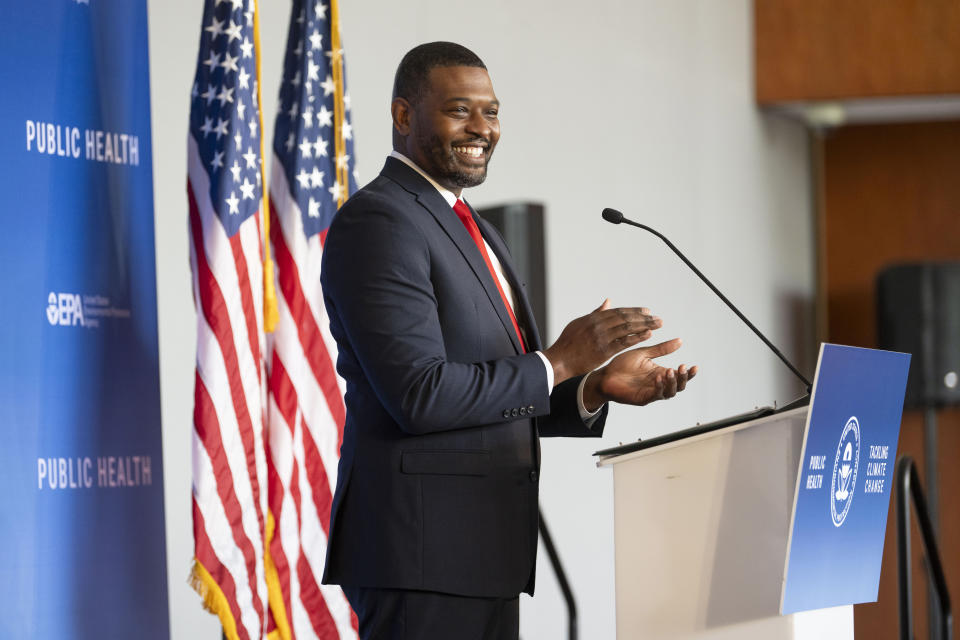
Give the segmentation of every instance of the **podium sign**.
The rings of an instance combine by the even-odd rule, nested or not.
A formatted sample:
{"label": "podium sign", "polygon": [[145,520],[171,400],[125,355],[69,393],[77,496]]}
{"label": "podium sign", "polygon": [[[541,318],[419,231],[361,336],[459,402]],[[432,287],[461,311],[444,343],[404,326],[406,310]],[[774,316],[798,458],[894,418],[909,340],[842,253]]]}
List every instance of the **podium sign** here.
{"label": "podium sign", "polygon": [[884,540],[910,355],[829,344],[822,344],[807,421],[792,514],[781,602],[781,614],[877,600]]}

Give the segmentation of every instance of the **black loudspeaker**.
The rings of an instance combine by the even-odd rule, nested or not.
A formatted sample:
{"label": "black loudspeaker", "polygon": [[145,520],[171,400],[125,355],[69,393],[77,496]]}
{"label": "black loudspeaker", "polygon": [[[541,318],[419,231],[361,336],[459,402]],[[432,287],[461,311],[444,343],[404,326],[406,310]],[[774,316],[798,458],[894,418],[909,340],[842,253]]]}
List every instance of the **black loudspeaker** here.
{"label": "black loudspeaker", "polygon": [[504,238],[513,258],[513,262],[519,276],[527,285],[526,291],[542,339],[547,340],[546,254],[545,249],[544,218],[544,205],[533,203],[513,203],[500,206],[477,209],[481,216],[495,226]]}
{"label": "black loudspeaker", "polygon": [[960,404],[960,385],[957,380],[960,373],[960,262],[931,262],[897,265],[885,268],[877,277],[878,341],[881,349],[912,353],[906,396],[906,406],[913,408],[933,407]]}

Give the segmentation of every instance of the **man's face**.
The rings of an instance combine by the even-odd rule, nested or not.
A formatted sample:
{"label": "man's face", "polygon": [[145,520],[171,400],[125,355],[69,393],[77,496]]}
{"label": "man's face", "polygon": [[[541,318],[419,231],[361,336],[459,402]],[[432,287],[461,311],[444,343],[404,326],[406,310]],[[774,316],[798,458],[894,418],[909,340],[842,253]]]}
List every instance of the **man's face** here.
{"label": "man's face", "polygon": [[405,153],[439,184],[459,195],[462,188],[480,185],[486,177],[487,165],[500,135],[498,116],[499,105],[487,71],[481,67],[435,67],[429,73],[427,86],[417,105],[409,105],[409,130],[406,134]]}

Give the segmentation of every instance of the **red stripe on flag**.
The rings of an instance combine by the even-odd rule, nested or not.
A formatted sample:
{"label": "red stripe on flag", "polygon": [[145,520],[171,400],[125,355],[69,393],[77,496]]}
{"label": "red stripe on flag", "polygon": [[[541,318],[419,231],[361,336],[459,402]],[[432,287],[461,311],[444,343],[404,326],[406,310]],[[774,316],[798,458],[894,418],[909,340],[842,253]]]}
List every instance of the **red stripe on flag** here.
{"label": "red stripe on flag", "polygon": [[325,342],[304,294],[298,274],[298,267],[285,242],[278,218],[271,206],[271,236],[278,268],[278,279],[281,290],[298,332],[298,337],[314,376],[322,392],[338,430],[338,445],[342,443],[342,433],[345,420],[345,409],[340,389],[337,383],[335,368],[331,359]]}
{"label": "red stripe on flag", "polygon": [[270,381],[269,386],[278,409],[283,417],[291,433],[291,442],[293,437],[298,401],[297,394],[276,350],[274,350],[271,364]]}
{"label": "red stripe on flag", "polygon": [[258,378],[260,380],[261,368],[258,332],[258,325],[249,276],[248,266],[241,242],[239,231],[229,239],[237,274],[240,294],[252,359],[256,363]]}
{"label": "red stripe on flag", "polygon": [[260,507],[260,489],[256,469],[255,441],[252,424],[242,383],[238,360],[233,340],[233,332],[224,298],[217,282],[208,264],[203,240],[202,225],[192,186],[189,181],[188,193],[190,209],[190,224],[196,256],[198,291],[205,318],[216,338],[226,366],[232,402],[236,416],[249,474],[255,510],[257,515],[261,540],[265,529],[264,517]]}
{"label": "red stripe on flag", "polygon": [[[295,626],[292,616],[290,575],[290,564],[282,545],[281,527],[285,486],[277,471],[274,459],[274,452],[269,439],[267,441],[269,501],[276,528],[270,547],[277,571],[284,604],[288,617],[292,638],[295,640]],[[292,387],[281,391],[277,382],[278,369],[282,369],[277,353],[274,349],[270,370],[269,388],[275,404],[285,423],[292,426],[296,413],[296,397]],[[291,474],[296,475],[296,463],[289,449],[278,451],[277,454],[291,457]],[[273,423],[271,429],[282,428],[279,424]],[[299,522],[298,509],[295,504],[295,516]],[[293,428],[290,426],[291,436],[292,441]],[[291,499],[294,499],[291,491]]]}
{"label": "red stripe on flag", "polygon": [[309,429],[303,427],[302,431],[304,452],[305,456],[304,462],[312,491],[314,507],[325,535],[329,538],[329,530],[332,501],[332,494],[329,481],[322,459]]}
{"label": "red stripe on flag", "polygon": [[298,576],[300,583],[300,598],[309,617],[312,627],[319,638],[339,638],[339,633],[307,560],[301,550],[297,565]]}
{"label": "red stripe on flag", "polygon": [[[310,431],[308,428],[301,412],[300,416],[302,424],[301,430],[304,453],[304,463],[313,496],[314,507],[325,535],[329,536],[329,525],[332,502],[332,494],[327,473],[321,456]],[[291,425],[291,440],[293,437],[292,426],[296,417],[296,409],[298,401],[295,389],[280,359],[275,352],[272,364],[270,384],[276,403],[288,425]],[[297,503],[299,508],[299,497]]]}
{"label": "red stripe on flag", "polygon": [[195,498],[192,502],[196,558],[213,578],[223,593],[229,605],[240,640],[250,640],[246,629],[242,623],[240,610],[237,601],[235,584],[232,576],[226,568],[221,564],[214,551],[206,532],[205,520]]}
{"label": "red stripe on flag", "polygon": [[197,434],[209,456],[216,481],[216,488],[230,526],[233,539],[243,555],[254,606],[261,621],[264,613],[257,589],[257,561],[254,548],[243,527],[241,506],[234,490],[234,482],[222,441],[219,429],[219,424],[211,398],[198,372],[195,376],[195,395],[194,424]]}
{"label": "red stripe on flag", "polygon": [[[296,564],[298,580],[300,588],[300,602],[304,607],[314,631],[319,638],[339,638],[336,626],[314,576],[301,544],[298,551],[298,556]],[[302,533],[302,523],[301,496],[299,489],[299,470],[296,460],[294,461],[291,485],[291,490],[297,514],[298,532]]]}

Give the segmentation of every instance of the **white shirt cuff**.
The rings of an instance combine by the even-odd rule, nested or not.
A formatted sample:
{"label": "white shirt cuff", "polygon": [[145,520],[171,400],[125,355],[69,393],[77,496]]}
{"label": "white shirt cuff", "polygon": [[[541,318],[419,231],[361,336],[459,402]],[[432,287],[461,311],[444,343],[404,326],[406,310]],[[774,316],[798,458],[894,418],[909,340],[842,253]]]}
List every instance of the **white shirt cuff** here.
{"label": "white shirt cuff", "polygon": [[577,403],[580,416],[586,426],[591,429],[599,416],[602,406],[596,410],[591,412],[586,409],[583,400],[583,392],[585,383],[587,379],[592,373],[592,372],[585,375],[578,386],[577,395]]}
{"label": "white shirt cuff", "polygon": [[[598,417],[601,409],[599,408],[592,412],[587,410],[584,405],[583,398],[583,391],[585,383],[590,374],[589,373],[582,378],[578,387],[577,394],[577,403],[579,414],[586,427],[591,428]],[[537,351],[536,354],[540,357],[544,364],[547,376],[548,390],[548,394],[552,392],[554,379],[554,374],[552,365],[547,358],[541,351]]]}
{"label": "white shirt cuff", "polygon": [[540,357],[544,364],[547,376],[547,391],[548,395],[551,393],[554,385],[554,373],[552,365],[544,354],[540,351],[534,352]]}

